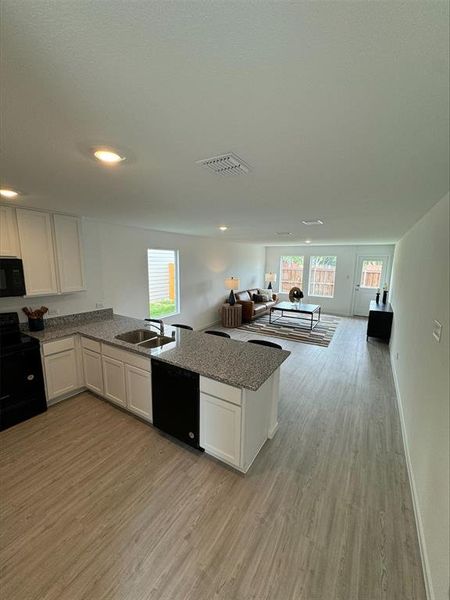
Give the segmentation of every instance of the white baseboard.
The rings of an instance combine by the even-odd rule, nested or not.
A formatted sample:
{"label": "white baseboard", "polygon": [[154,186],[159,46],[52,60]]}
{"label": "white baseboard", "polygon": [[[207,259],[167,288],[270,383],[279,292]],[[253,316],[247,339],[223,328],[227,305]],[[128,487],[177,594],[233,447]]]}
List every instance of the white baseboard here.
{"label": "white baseboard", "polygon": [[74,396],[79,394],[87,389],[85,386],[81,386],[83,387],[77,388],[77,389],[62,395],[56,398],[51,399],[47,399],[47,407],[53,406],[54,405],[60,402],[68,399]]}
{"label": "white baseboard", "polygon": [[222,320],[218,319],[207,325],[202,326],[196,331],[203,331],[210,328],[218,325],[221,326],[221,321]]}
{"label": "white baseboard", "polygon": [[420,552],[427,598],[429,600],[435,600],[427,551],[422,520],[421,517],[418,498],[412,466],[409,452],[408,441],[404,417],[402,401],[395,366],[392,348],[391,347],[390,354],[391,367],[395,387],[397,403],[400,420],[403,444],[412,499]]}
{"label": "white baseboard", "polygon": [[268,435],[268,439],[272,439],[275,435],[278,430],[279,426],[278,420],[277,422],[274,426],[269,429]]}

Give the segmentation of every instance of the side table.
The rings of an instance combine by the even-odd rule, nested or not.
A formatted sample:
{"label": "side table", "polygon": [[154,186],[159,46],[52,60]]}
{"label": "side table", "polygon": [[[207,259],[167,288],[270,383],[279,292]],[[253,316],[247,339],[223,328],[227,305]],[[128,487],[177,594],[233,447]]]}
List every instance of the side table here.
{"label": "side table", "polygon": [[389,343],[393,318],[393,311],[390,304],[375,303],[377,302],[371,300],[370,305],[366,339],[373,337],[381,339]]}
{"label": "side table", "polygon": [[221,313],[222,319],[222,325],[228,328],[239,327],[242,323],[242,306],[239,302],[233,305],[226,303],[222,305]]}

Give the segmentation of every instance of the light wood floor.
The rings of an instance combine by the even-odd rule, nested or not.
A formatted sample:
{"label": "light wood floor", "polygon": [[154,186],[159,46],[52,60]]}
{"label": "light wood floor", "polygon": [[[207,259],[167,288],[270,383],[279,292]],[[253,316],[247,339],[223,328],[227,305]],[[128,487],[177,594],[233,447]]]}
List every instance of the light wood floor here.
{"label": "light wood floor", "polygon": [[[282,341],[293,354],[283,366],[279,432],[265,446],[246,477],[169,440],[155,430],[87,393],[59,404],[41,416],[1,433],[2,536],[1,541],[1,600],[425,600],[417,541],[387,347],[376,342],[365,343],[365,320],[342,319],[329,349]],[[233,337],[248,338],[247,334],[232,332]]]}

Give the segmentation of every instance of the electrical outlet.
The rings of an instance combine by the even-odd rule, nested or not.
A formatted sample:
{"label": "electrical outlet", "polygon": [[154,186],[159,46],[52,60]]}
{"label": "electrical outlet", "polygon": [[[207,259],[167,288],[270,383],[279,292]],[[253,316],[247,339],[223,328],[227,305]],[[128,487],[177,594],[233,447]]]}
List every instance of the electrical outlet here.
{"label": "electrical outlet", "polygon": [[102,309],[104,308],[104,304],[100,302],[97,302],[96,305],[96,309]]}
{"label": "electrical outlet", "polygon": [[435,320],[433,322],[433,336],[438,343],[440,342],[442,330],[442,325],[439,321]]}
{"label": "electrical outlet", "polygon": [[54,308],[50,308],[48,311],[48,316],[51,317],[58,316],[59,312],[58,309]]}

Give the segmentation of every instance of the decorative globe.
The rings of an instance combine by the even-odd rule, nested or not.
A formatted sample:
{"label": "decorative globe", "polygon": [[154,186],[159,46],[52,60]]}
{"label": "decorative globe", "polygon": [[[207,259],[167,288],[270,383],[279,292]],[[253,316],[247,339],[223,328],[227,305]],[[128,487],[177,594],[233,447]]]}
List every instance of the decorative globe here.
{"label": "decorative globe", "polygon": [[296,287],[294,287],[290,290],[289,294],[289,298],[290,302],[295,303],[300,302],[304,295],[300,288]]}

